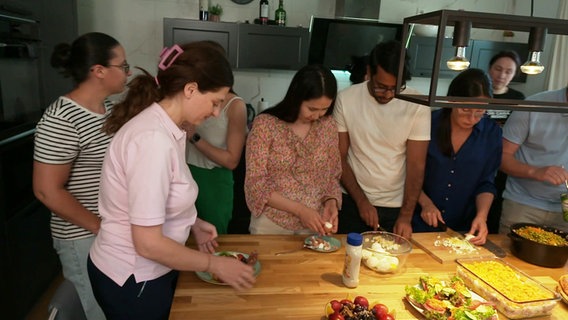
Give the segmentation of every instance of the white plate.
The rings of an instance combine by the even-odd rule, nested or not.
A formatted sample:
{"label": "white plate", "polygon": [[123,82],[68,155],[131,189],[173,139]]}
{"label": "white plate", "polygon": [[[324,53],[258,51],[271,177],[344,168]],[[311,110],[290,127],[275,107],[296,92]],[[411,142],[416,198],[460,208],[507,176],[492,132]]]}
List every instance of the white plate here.
{"label": "white plate", "polygon": [[[217,280],[213,278],[211,273],[207,272],[196,272],[196,275],[202,280],[209,283],[220,285],[228,285],[228,284]],[[220,256],[218,255],[226,256],[227,254],[232,255],[242,254],[245,258],[249,259],[249,254],[233,251],[223,251],[221,252],[217,252],[213,255]],[[259,274],[261,270],[261,266],[259,261],[257,260],[253,267],[254,269],[254,275],[255,277]]]}
{"label": "white plate", "polygon": [[[326,252],[333,252],[339,250],[341,246],[341,241],[337,239],[330,236],[311,235],[313,236],[311,236],[306,238],[304,241],[305,246],[310,249],[315,251],[328,253]],[[324,241],[328,243],[329,243],[330,247],[328,248],[323,248],[315,247],[311,244],[314,242],[312,239],[315,239],[315,241]]]}
{"label": "white plate", "polygon": [[[424,309],[413,301],[407,296],[405,296],[405,298],[411,305],[414,308],[419,312],[424,315]],[[481,302],[486,302],[486,300],[474,292],[468,289],[471,295],[472,299],[473,300],[477,300]],[[495,319],[499,319],[498,312],[496,308],[494,307],[496,311],[495,315]],[[415,287],[420,288],[420,285],[416,284]]]}

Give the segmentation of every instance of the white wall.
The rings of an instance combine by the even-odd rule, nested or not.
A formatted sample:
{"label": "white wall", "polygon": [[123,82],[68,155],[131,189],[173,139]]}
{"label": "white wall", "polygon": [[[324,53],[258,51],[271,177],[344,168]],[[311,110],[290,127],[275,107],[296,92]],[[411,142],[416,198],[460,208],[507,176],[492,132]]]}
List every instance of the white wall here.
{"label": "white wall", "polygon": [[[78,0],[79,32],[84,33],[92,31],[105,32],[117,38],[126,49],[128,61],[133,65],[143,67],[152,73],[156,71],[157,58],[163,44],[163,30],[162,25],[164,17],[198,19],[199,0]],[[383,22],[402,23],[405,17],[415,15],[421,11],[428,12],[443,9],[447,9],[525,15],[530,15],[530,0],[382,0],[379,20]],[[284,95],[294,72],[288,71],[271,70],[269,71],[235,71],[235,89],[246,101],[252,103],[254,107],[262,97],[271,104],[280,100]],[[320,17],[333,17],[335,12],[335,0],[284,0],[288,18],[288,26],[309,26],[310,17],[314,15]],[[208,0],[214,4],[220,4],[224,10],[221,20],[231,22],[253,21],[258,15],[258,0],[253,1],[246,5],[239,5],[227,0]],[[555,18],[559,0],[537,0],[535,5],[534,16]],[[529,77],[528,83],[514,86],[527,94],[543,90],[547,73]],[[429,79],[415,78],[408,84],[426,93],[429,87]],[[334,72],[342,89],[349,85],[349,74],[345,72]],[[545,64],[548,60],[548,54],[551,50],[552,38],[548,36],[543,60]],[[440,80],[438,93],[446,93],[449,81]],[[269,0],[272,20],[278,0]],[[527,35],[517,34],[513,41],[526,42]],[[487,35],[481,32],[472,30],[472,38]],[[492,32],[489,37],[501,41],[499,32]]]}

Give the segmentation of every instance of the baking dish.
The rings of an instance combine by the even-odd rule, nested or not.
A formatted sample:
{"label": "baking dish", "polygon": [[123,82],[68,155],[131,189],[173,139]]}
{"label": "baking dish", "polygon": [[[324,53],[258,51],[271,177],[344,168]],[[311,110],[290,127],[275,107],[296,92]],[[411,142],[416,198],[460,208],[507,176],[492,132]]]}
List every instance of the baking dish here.
{"label": "baking dish", "polygon": [[[549,315],[551,314],[560,297],[557,293],[550,290],[532,278],[515,267],[510,265],[501,259],[495,258],[479,259],[475,258],[473,259],[458,259],[457,275],[462,278],[467,286],[488,301],[493,302],[498,310],[510,319],[517,319]],[[485,274],[484,270],[490,271]]]}

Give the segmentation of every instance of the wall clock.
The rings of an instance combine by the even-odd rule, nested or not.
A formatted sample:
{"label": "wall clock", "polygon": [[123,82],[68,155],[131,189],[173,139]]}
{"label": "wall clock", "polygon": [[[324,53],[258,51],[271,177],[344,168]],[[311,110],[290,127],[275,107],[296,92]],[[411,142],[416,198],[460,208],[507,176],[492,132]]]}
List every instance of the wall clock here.
{"label": "wall clock", "polygon": [[253,1],[254,0],[230,0],[233,2],[237,4],[247,4]]}

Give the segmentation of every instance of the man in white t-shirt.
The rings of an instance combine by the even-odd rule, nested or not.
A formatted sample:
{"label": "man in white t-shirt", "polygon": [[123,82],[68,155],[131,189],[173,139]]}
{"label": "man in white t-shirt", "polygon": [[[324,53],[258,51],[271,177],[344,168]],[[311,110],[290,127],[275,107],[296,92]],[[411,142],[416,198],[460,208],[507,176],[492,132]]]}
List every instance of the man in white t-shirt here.
{"label": "man in white t-shirt", "polygon": [[[334,116],[338,124],[340,153],[342,158],[342,168],[343,204],[339,217],[339,233],[360,232],[376,229],[380,227],[408,238],[412,235],[411,221],[415,206],[422,187],[427,149],[430,138],[430,108],[395,98],[394,94],[397,80],[401,44],[396,40],[377,44],[369,56],[368,74],[370,80],[352,86],[340,92],[335,105]],[[408,58],[405,62],[403,87],[410,78],[408,67]],[[414,92],[411,88],[404,92]]]}

